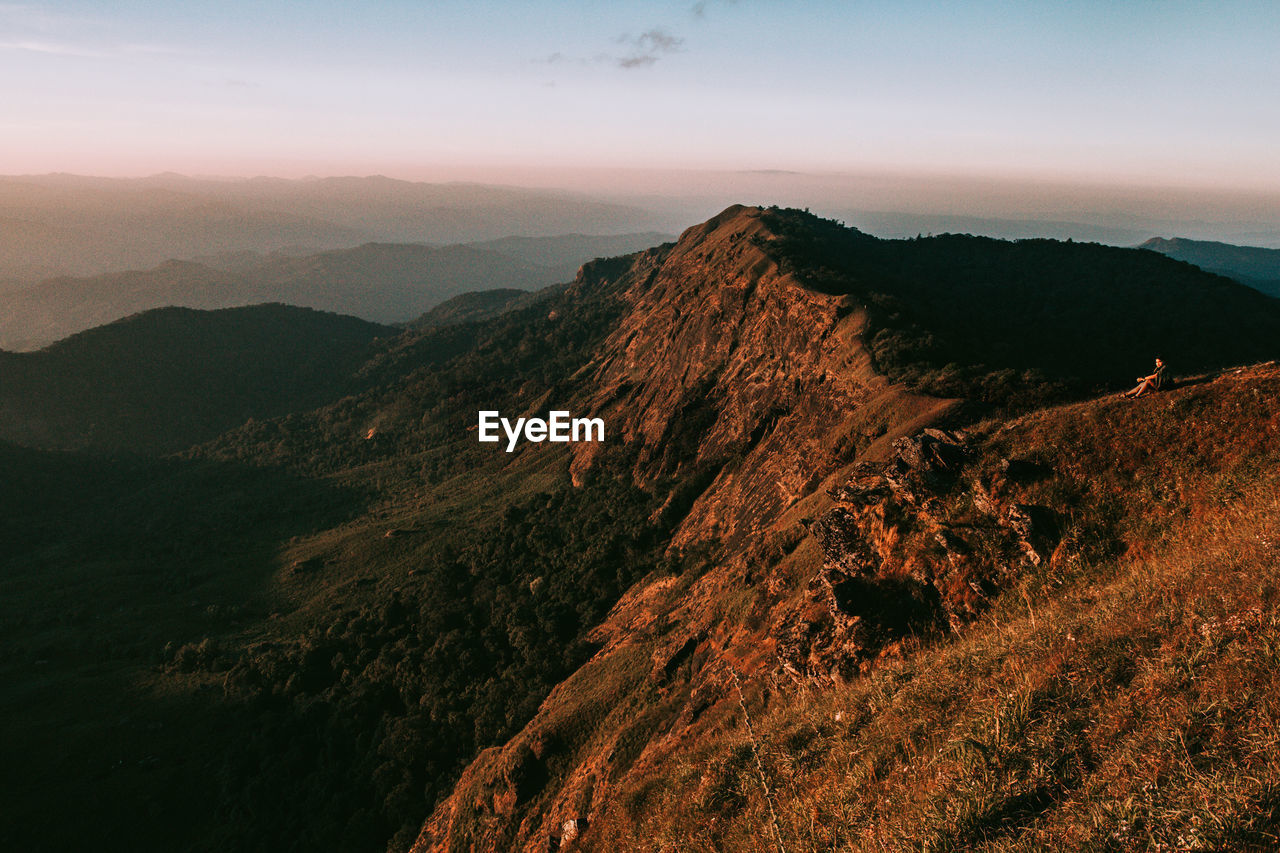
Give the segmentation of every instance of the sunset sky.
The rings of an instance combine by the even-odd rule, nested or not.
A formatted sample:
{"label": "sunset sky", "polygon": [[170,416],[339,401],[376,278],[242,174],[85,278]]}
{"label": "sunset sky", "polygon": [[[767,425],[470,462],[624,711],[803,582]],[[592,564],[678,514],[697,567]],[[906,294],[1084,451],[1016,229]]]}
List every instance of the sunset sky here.
{"label": "sunset sky", "polygon": [[199,174],[387,174],[400,177],[511,175],[521,170],[581,167],[930,173],[1133,182],[1231,188],[1280,189],[1280,111],[1273,105],[1280,82],[1280,3],[1258,2],[799,2],[760,0],[633,3],[575,2],[174,2],[69,0],[0,4],[0,173],[63,171],[115,175],[176,171]]}

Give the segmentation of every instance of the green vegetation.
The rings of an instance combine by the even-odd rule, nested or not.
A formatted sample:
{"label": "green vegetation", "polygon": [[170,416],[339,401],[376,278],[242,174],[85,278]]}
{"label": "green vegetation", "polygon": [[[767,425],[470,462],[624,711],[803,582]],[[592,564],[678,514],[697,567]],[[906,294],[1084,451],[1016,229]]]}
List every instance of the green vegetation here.
{"label": "green vegetation", "polygon": [[271,589],[281,543],[344,523],[364,506],[369,494],[349,485],[305,479],[279,471],[206,461],[150,460],[41,453],[0,445],[0,469],[6,473],[0,500],[0,688],[4,818],[0,823],[0,847],[16,850],[55,850],[83,843],[85,827],[93,827],[100,849],[172,849],[192,846],[194,833],[209,832],[209,803],[215,802],[217,761],[245,735],[212,699],[214,690],[193,690],[156,674],[166,643],[200,643],[205,637],[227,638],[270,621],[279,603]]}
{"label": "green vegetation", "polygon": [[549,689],[584,662],[592,650],[584,635],[632,583],[658,567],[661,533],[646,522],[653,500],[610,473],[577,490],[565,489],[492,508],[491,522],[456,528],[442,525],[398,562],[414,566],[410,576],[365,605],[344,607],[294,639],[257,642],[229,658],[205,642],[169,649],[165,659],[169,670],[219,676],[227,702],[239,709],[244,738],[218,775],[219,824],[208,849],[376,849],[394,834],[397,847],[410,844],[430,807],[478,748],[507,740],[531,716]]}

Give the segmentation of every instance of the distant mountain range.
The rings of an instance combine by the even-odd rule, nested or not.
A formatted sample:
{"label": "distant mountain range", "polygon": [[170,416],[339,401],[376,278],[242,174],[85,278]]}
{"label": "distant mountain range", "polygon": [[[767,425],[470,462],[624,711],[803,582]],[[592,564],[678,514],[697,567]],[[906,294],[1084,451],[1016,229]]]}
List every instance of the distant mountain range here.
{"label": "distant mountain range", "polygon": [[1280,250],[1236,245],[1218,242],[1192,240],[1184,238],[1165,239],[1156,237],[1141,243],[1140,248],[1151,250],[1196,265],[1207,271],[1221,274],[1274,296],[1280,297]]}
{"label": "distant mountain range", "polygon": [[371,241],[443,244],[495,239],[514,234],[541,236],[578,233],[615,234],[675,227],[652,212],[575,193],[470,184],[415,183],[376,176],[294,180],[273,179],[209,180],[167,174],[139,179],[115,179],[62,175],[0,177],[0,287],[11,287],[58,275],[90,276],[108,272],[151,267],[168,260],[250,251],[267,252],[292,247],[310,251],[348,247]]}
{"label": "distant mountain range", "polygon": [[543,238],[509,238],[471,246],[370,243],[353,248],[303,255],[242,253],[206,259],[204,263],[170,260],[152,269],[104,274],[89,278],[56,278],[4,295],[4,311],[0,316],[0,350],[32,350],[74,333],[145,310],[166,306],[212,309],[277,302],[352,315],[378,323],[408,322],[451,297],[470,292],[497,289],[531,290],[571,280],[581,264],[598,256],[628,253],[660,243],[666,235],[645,233],[611,236],[567,235]]}

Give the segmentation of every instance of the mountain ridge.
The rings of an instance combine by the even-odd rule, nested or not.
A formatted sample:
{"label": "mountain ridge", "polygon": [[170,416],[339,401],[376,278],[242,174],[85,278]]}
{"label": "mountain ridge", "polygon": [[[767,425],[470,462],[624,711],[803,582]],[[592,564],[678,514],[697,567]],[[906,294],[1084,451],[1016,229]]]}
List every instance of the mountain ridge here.
{"label": "mountain ridge", "polygon": [[[644,259],[623,298],[628,310],[590,369],[597,391],[588,409],[622,424],[616,433],[631,447],[640,483],[683,473],[693,492],[683,499],[669,548],[679,554],[713,553],[694,574],[653,578],[628,592],[592,636],[604,646],[585,666],[553,691],[524,731],[502,748],[481,753],[425,825],[412,850],[534,850],[571,841],[585,849],[611,849],[611,840],[591,828],[658,778],[680,775],[680,758],[750,705],[757,706],[790,678],[842,681],[841,668],[908,654],[922,638],[964,630],[1016,576],[1075,554],[1050,532],[1058,522],[1006,495],[971,494],[991,507],[987,521],[961,523],[936,515],[935,479],[948,477],[930,442],[968,454],[964,440],[927,428],[962,414],[954,401],[927,397],[880,374],[875,343],[902,322],[876,292],[913,293],[917,286],[878,277],[876,255],[861,281],[826,263],[827,251],[912,249],[830,227],[838,241],[798,247],[787,234],[821,235],[826,224],[794,212],[738,207],[684,233],[672,250]],[[1205,322],[1193,280],[1228,293],[1227,324],[1203,323],[1217,342],[1259,302],[1242,288],[1192,276],[1168,289],[1175,321]],[[1097,256],[1094,248],[937,237],[923,246],[1030,256],[1037,252]],[[1136,253],[1107,249],[1104,262],[1129,270],[1137,293],[1145,292],[1148,271]],[[905,623],[877,627],[875,613],[857,600],[902,602]],[[864,517],[844,508],[831,495],[863,488],[874,511]],[[575,448],[574,478],[590,472],[595,447]],[[877,482],[849,491],[845,479],[882,471]],[[1087,397],[1086,386],[1050,390],[1050,399]],[[1127,348],[1124,341],[1102,343],[1112,361]],[[1264,335],[1253,342],[1274,354],[1277,345]],[[690,838],[696,830],[672,825],[667,832]],[[1009,287],[1038,287],[1016,275]],[[1139,313],[1134,326],[1162,322]],[[1111,287],[1117,306],[1130,298]],[[918,384],[929,376],[901,370]],[[765,378],[753,391],[753,370]],[[1174,263],[1158,269],[1182,275]]]}

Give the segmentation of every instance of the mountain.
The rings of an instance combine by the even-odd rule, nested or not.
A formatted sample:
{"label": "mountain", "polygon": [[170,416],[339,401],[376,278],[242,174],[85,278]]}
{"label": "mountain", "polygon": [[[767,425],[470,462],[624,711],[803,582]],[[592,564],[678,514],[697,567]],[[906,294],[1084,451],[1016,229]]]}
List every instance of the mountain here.
{"label": "mountain", "polygon": [[[166,459],[38,451],[0,444],[16,492],[0,492],[0,722],[7,732],[0,843],[15,849],[64,849],[90,824],[108,849],[489,850],[749,849],[932,848],[1263,848],[1276,831],[1273,666],[1277,487],[1280,305],[1246,287],[1150,252],[1081,244],[954,237],[886,242],[795,210],[732,207],[665,246],[585,264],[573,282],[482,320],[405,329],[361,351],[342,395],[232,427]],[[480,409],[516,419],[560,409],[605,420],[604,442],[492,444],[476,441]],[[1172,363],[1169,389],[1135,401],[1115,396],[1158,353]]]}
{"label": "mountain", "polygon": [[1158,238],[1152,238],[1141,244],[1140,248],[1151,250],[1198,266],[1207,271],[1227,276],[1270,295],[1280,297],[1280,249],[1269,249],[1179,238]]}
{"label": "mountain", "polygon": [[213,180],[165,174],[141,179],[114,179],[64,175],[0,176],[0,280],[31,282],[54,276],[88,276],[151,267],[169,260],[248,251],[269,252],[288,247],[306,247],[311,251],[347,247],[370,241],[405,243],[457,243],[492,239],[518,234],[536,237],[585,232],[615,234],[647,230],[662,223],[647,211],[571,193],[470,184],[434,184],[399,181],[379,176],[296,180],[268,179]]}
{"label": "mountain", "polygon": [[70,176],[0,177],[0,219],[8,224],[0,233],[0,277],[31,282],[58,275],[84,276],[156,265],[168,259],[245,249],[264,250],[299,244],[320,248],[350,246],[370,238],[370,232],[356,225],[325,221],[278,206],[249,207],[192,186],[181,190],[149,182],[82,178]]}
{"label": "mountain", "polygon": [[0,348],[13,351],[37,349],[72,334],[106,324],[149,309],[169,306],[207,309],[250,304],[263,301],[238,292],[238,278],[192,262],[170,261],[154,269],[107,274],[89,279],[57,278],[4,295],[6,311],[0,322]]}
{"label": "mountain", "polygon": [[[758,835],[767,822],[758,810],[743,815],[753,759],[742,740],[740,701],[765,714],[767,698],[791,683],[798,692],[855,677],[882,654],[905,653],[916,639],[961,633],[1037,561],[1044,565],[1056,550],[1053,529],[1069,529],[1071,496],[1055,494],[1055,516],[1010,487],[978,509],[976,493],[938,489],[974,450],[944,431],[913,438],[924,426],[965,422],[959,401],[920,395],[917,389],[941,384],[934,370],[967,378],[954,384],[998,405],[1040,406],[1043,395],[1082,394],[1147,348],[1181,345],[1190,366],[1204,367],[1277,355],[1277,306],[1248,289],[1133,250],[1040,241],[1013,244],[973,237],[885,242],[793,212],[733,209],[688,233],[666,255],[637,260],[626,313],[586,370],[594,390],[586,410],[602,414],[631,454],[635,480],[655,486],[671,476],[679,483],[666,506],[680,508],[670,542],[677,553],[715,555],[675,576],[654,576],[631,590],[590,637],[603,648],[545,701],[535,719],[501,750],[483,752],[426,825],[414,850],[447,849],[463,840],[478,850],[534,849],[584,825],[599,849],[627,849],[660,832],[676,847],[749,847],[745,834],[727,835],[706,826],[712,816]],[[1266,403],[1222,428],[1194,458],[1205,472],[1198,488],[1213,489],[1218,440],[1234,447],[1232,429],[1272,416]],[[586,483],[599,448],[577,444],[572,472]],[[718,760],[733,768],[716,779],[702,774]],[[1182,435],[1167,439],[1170,456],[1188,447]],[[1072,483],[1082,490],[1095,470],[1091,463]],[[1134,309],[1155,298],[1163,305],[1159,314]],[[1248,384],[1232,394],[1233,405],[1249,401]],[[1081,538],[1117,534],[1091,525]],[[901,334],[928,344],[898,348]],[[1202,417],[1217,405],[1208,399],[1193,409]],[[1068,467],[1081,457],[1066,453],[1053,464]],[[1151,436],[1129,452],[1161,445]],[[703,804],[691,814],[675,811],[690,802]],[[664,816],[645,825],[648,810]]]}
{"label": "mountain", "polygon": [[366,244],[360,247],[298,258],[283,258],[269,261],[245,277],[255,297],[270,297],[284,302],[349,314],[378,322],[403,322],[414,318],[445,299],[462,293],[485,289],[519,287],[532,290],[562,280],[559,273],[496,254],[456,244],[437,248],[399,244]]}
{"label": "mountain", "polygon": [[347,317],[276,304],[208,312],[177,308],[157,309],[78,334],[36,353],[0,353],[0,439],[36,447],[163,452],[179,449],[214,436],[249,419],[269,417],[329,402],[358,387],[355,372],[372,353],[376,338],[394,334],[394,329]]}

